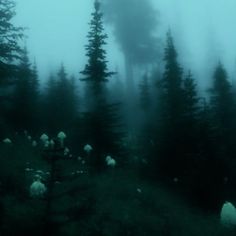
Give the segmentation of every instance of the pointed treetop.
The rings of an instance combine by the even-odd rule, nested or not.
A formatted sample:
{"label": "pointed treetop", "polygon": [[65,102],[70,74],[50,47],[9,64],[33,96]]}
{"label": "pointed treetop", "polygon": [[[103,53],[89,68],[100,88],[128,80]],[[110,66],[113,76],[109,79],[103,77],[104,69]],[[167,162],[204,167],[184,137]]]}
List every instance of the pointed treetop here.
{"label": "pointed treetop", "polygon": [[67,75],[65,67],[63,63],[62,62],[58,73],[59,78],[63,80],[67,78]]}
{"label": "pointed treetop", "polygon": [[29,55],[28,50],[26,44],[25,44],[21,52],[21,64],[25,66],[30,66],[29,56],[28,53]]}
{"label": "pointed treetop", "polygon": [[174,60],[177,56],[177,53],[175,48],[173,39],[172,34],[170,28],[167,33],[167,43],[165,51],[165,59],[169,58],[167,57],[172,57]]}
{"label": "pointed treetop", "polygon": [[100,9],[100,4],[99,0],[95,0],[94,5],[96,11],[99,11]]}
{"label": "pointed treetop", "polygon": [[186,77],[186,79],[192,79],[193,77],[192,71],[190,70],[188,70]]}
{"label": "pointed treetop", "polygon": [[87,53],[85,54],[88,58],[88,62],[85,66],[84,70],[79,72],[85,76],[80,80],[89,82],[88,81],[96,83],[104,82],[108,82],[108,77],[114,76],[114,72],[110,72],[107,67],[106,52],[104,48],[103,48],[106,43],[107,35],[104,31],[103,22],[103,14],[99,11],[100,9],[100,2],[97,0],[94,3],[95,11],[92,15],[92,19],[90,22],[90,30],[87,36],[88,40],[88,44],[85,47]]}

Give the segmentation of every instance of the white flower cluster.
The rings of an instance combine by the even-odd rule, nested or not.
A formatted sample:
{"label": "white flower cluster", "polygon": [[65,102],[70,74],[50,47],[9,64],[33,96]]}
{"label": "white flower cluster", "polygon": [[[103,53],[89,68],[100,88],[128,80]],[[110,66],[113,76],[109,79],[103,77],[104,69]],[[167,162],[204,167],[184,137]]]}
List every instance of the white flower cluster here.
{"label": "white flower cluster", "polygon": [[41,182],[40,179],[35,180],[31,185],[30,188],[30,193],[31,197],[42,197],[45,193],[47,190],[47,189],[44,183]]}
{"label": "white flower cluster", "polygon": [[[47,148],[53,148],[55,147],[55,143],[53,139],[49,140],[49,138],[47,134],[43,133],[40,137],[41,142],[42,142],[44,147]],[[66,135],[63,131],[61,131],[57,134],[57,138],[60,143],[61,147],[64,147],[64,141],[67,136]]]}
{"label": "white flower cluster", "polygon": [[227,227],[236,226],[236,210],[233,204],[229,202],[225,202],[222,207],[220,216],[221,224]]}
{"label": "white flower cluster", "polygon": [[3,141],[4,144],[12,144],[12,142],[9,138],[5,138]]}
{"label": "white flower cluster", "polygon": [[111,157],[112,156],[107,156],[105,160],[107,165],[107,166],[114,167],[116,166],[116,160]]}
{"label": "white flower cluster", "polygon": [[64,154],[65,156],[69,155],[70,151],[69,148],[66,147],[64,150]]}
{"label": "white flower cluster", "polygon": [[92,146],[88,144],[87,143],[84,147],[84,151],[88,154],[93,150]]}
{"label": "white flower cluster", "polygon": [[45,148],[48,148],[50,143],[49,142],[49,138],[47,134],[43,133],[40,137],[40,139],[42,143]]}
{"label": "white flower cluster", "polygon": [[34,139],[32,142],[32,147],[36,147],[37,145],[37,143]]}
{"label": "white flower cluster", "polygon": [[60,131],[57,136],[57,137],[59,140],[61,147],[64,147],[64,140],[67,136],[66,135],[63,131]]}

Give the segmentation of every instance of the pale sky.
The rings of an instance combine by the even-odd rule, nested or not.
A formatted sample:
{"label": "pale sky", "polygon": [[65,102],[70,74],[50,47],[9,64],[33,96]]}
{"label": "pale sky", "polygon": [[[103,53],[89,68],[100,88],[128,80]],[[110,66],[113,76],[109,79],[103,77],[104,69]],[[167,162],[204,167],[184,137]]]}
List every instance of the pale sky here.
{"label": "pale sky", "polygon": [[[159,10],[160,18],[159,34],[161,38],[165,38],[165,33],[170,26],[172,31],[180,57],[180,60],[186,65],[186,69],[194,68],[194,72],[200,77],[202,68],[211,69],[209,62],[212,58],[212,49],[215,54],[213,57],[217,60],[221,59],[226,66],[230,75],[236,74],[236,32],[235,28],[236,16],[235,12],[236,8],[236,0],[153,0],[155,7]],[[26,33],[28,36],[27,43],[32,60],[35,56],[42,78],[51,71],[57,69],[61,62],[63,61],[68,70],[78,76],[85,63],[85,55],[84,46],[87,42],[86,37],[89,27],[90,15],[93,10],[92,0],[17,0],[17,15],[15,19],[18,25],[29,27]],[[110,37],[108,48],[107,47],[111,69],[114,69],[118,65],[122,68],[121,57],[117,47],[111,34],[111,30],[108,30]]]}
{"label": "pale sky", "polygon": [[28,36],[27,43],[32,58],[35,57],[39,66],[39,70],[44,72],[56,69],[60,64],[62,60],[67,68],[74,73],[78,73],[82,66],[81,60],[84,54],[84,46],[86,43],[86,36],[88,29],[88,23],[90,19],[90,12],[92,8],[91,1],[86,0],[86,4],[83,4],[83,1],[73,0],[17,0],[17,11],[16,22],[29,28],[25,31]]}

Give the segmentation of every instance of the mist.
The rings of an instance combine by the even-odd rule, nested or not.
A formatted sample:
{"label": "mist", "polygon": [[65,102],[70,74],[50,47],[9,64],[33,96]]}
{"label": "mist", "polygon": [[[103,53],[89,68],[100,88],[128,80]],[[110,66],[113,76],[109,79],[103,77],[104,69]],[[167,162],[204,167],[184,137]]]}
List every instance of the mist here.
{"label": "mist", "polygon": [[85,0],[0,0],[0,235],[71,236],[118,236],[171,235],[176,236],[197,235],[235,236],[236,220],[236,88],[235,84],[236,70],[236,33],[234,29],[236,2],[232,0]]}
{"label": "mist", "polygon": [[[235,1],[231,0],[226,2],[222,0],[216,1],[211,0],[205,1],[190,1],[158,0],[153,2],[153,8],[157,15],[158,23],[155,28],[158,39],[163,41],[160,46],[162,49],[164,46],[166,31],[170,28],[174,36],[180,59],[187,69],[193,69],[198,78],[203,84],[207,83],[205,79],[201,79],[204,70],[211,72],[215,62],[220,60],[224,63],[231,76],[235,77],[235,45],[236,35],[232,29],[232,24],[236,19],[234,12],[236,5]],[[52,68],[55,68],[63,61],[70,71],[72,73],[77,75],[82,68],[85,61],[84,50],[88,28],[88,24],[92,6],[92,0],[84,2],[71,0],[69,3],[64,1],[31,1],[29,2],[17,0],[17,14],[15,20],[17,24],[27,27],[27,43],[32,58],[35,58],[39,66],[42,79],[47,75]],[[108,23],[105,28],[109,35],[108,53],[111,65],[115,68],[118,67],[124,70],[122,50],[114,35],[114,31]],[[210,57],[214,62],[211,66],[204,66]],[[156,44],[160,44],[158,40]]]}

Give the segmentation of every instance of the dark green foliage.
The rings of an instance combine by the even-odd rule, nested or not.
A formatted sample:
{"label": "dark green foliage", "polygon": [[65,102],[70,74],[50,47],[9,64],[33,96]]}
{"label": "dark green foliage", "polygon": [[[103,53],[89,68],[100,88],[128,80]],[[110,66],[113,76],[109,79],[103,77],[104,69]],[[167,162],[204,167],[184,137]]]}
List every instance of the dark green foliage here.
{"label": "dark green foliage", "polygon": [[183,121],[181,129],[181,134],[183,137],[183,153],[182,153],[184,157],[183,161],[185,166],[185,172],[188,172],[188,174],[192,174],[192,172],[195,167],[195,162],[198,157],[199,153],[198,147],[199,139],[199,127],[200,111],[199,96],[198,98],[196,83],[190,71],[189,72],[186,77],[183,81],[183,111],[182,117]]}
{"label": "dark green foliage", "polygon": [[181,182],[178,190],[190,197],[191,201],[195,202],[203,208],[214,209],[225,200],[224,176],[227,176],[228,169],[227,165],[229,148],[229,138],[233,136],[229,132],[233,128],[232,124],[233,112],[233,98],[230,91],[230,86],[226,78],[226,74],[221,65],[218,66],[214,75],[214,88],[211,90],[210,107],[207,106],[204,98],[199,98],[197,92],[196,85],[190,72],[184,80],[182,77],[182,70],[177,61],[177,55],[170,32],[168,32],[167,39],[167,46],[165,50],[165,70],[162,79],[159,84],[160,104],[159,109],[160,113],[158,125],[156,143],[156,159],[158,176],[165,179],[166,183],[176,178]]}
{"label": "dark green foliage", "polygon": [[86,77],[82,79],[83,81],[92,82],[93,85],[95,90],[99,88],[97,88],[101,82],[105,82],[109,79],[107,78],[111,76],[115,73],[108,71],[107,66],[106,56],[106,52],[103,48],[103,46],[107,44],[106,43],[107,36],[104,32],[103,24],[102,19],[103,15],[100,10],[100,5],[99,1],[96,0],[94,5],[95,9],[95,10],[92,14],[92,19],[90,23],[90,31],[87,36],[89,44],[85,47],[87,52],[86,55],[88,58],[88,64],[86,64],[85,68],[81,73]]}
{"label": "dark green foliage", "polygon": [[[61,127],[62,129],[67,128],[73,123],[77,115],[78,111],[78,99],[76,87],[75,80],[73,77],[69,78],[68,77],[65,71],[65,69],[63,65],[62,65],[58,73],[58,78],[56,91],[57,103],[58,115],[56,115],[58,124],[58,127]],[[63,108],[63,115],[61,109],[61,108]]]}
{"label": "dark green foliage", "polygon": [[0,136],[2,136],[7,124],[6,119],[7,121],[6,115],[8,111],[9,107],[10,100],[9,95],[9,86],[15,83],[15,79],[18,69],[16,65],[17,60],[20,58],[21,49],[19,45],[19,41],[23,36],[23,28],[14,26],[12,20],[15,15],[15,5],[14,1],[10,0],[1,0],[0,3],[0,63],[0,86],[1,90],[0,95]]}
{"label": "dark green foliage", "polygon": [[100,3],[96,0],[94,4],[95,11],[92,15],[92,19],[90,25],[90,31],[88,35],[89,43],[86,48],[88,59],[88,63],[85,68],[81,73],[86,76],[81,80],[86,82],[86,97],[85,97],[87,112],[84,114],[82,127],[84,127],[83,134],[85,144],[88,143],[94,148],[94,156],[91,164],[95,169],[100,170],[104,167],[105,159],[106,155],[116,155],[118,154],[120,134],[117,132],[120,127],[117,115],[118,110],[117,105],[108,103],[107,92],[105,83],[114,73],[107,70],[106,51],[102,48],[106,44],[105,40],[107,37],[104,33],[102,18],[102,14],[100,10]]}
{"label": "dark green foliage", "polygon": [[35,64],[32,69],[28,56],[28,53],[26,47],[22,53],[22,54],[19,66],[19,71],[13,95],[12,104],[12,110],[9,117],[15,130],[19,131],[28,130],[34,133],[36,131],[38,123],[39,97],[39,85],[37,71]]}
{"label": "dark green foliage", "polygon": [[1,51],[0,60],[0,75],[1,79],[0,82],[4,84],[6,79],[10,77],[13,77],[16,73],[17,69],[14,64],[15,60],[20,58],[20,55],[21,49],[19,45],[19,41],[23,36],[23,28],[19,27],[15,27],[12,22],[12,19],[15,15],[15,5],[14,1],[10,0],[1,0],[0,3],[0,53]]}
{"label": "dark green foliage", "polygon": [[167,34],[167,45],[166,45],[164,58],[165,64],[165,69],[162,80],[161,80],[159,85],[160,97],[160,116],[158,124],[159,127],[157,132],[159,137],[157,138],[158,148],[158,152],[160,152],[157,156],[158,160],[156,160],[161,172],[165,173],[168,177],[172,177],[179,176],[182,171],[182,163],[181,161],[183,149],[183,138],[181,134],[181,129],[182,129],[184,120],[183,119],[183,94],[184,94],[182,86],[182,70],[177,60],[177,54],[170,31]]}
{"label": "dark green foliage", "polygon": [[210,97],[210,101],[209,106],[204,109],[206,109],[205,113],[202,113],[200,130],[202,135],[199,139],[201,159],[201,168],[198,169],[199,181],[195,182],[196,188],[201,194],[202,202],[204,202],[213,207],[223,201],[228,195],[229,186],[225,181],[225,179],[231,178],[232,173],[230,172],[231,158],[234,158],[235,154],[235,127],[234,98],[232,94],[231,86],[227,79],[227,73],[220,62],[214,70],[212,87],[209,91]]}
{"label": "dark green foliage", "polygon": [[90,163],[92,168],[99,170],[103,169],[105,165],[105,160],[106,156],[111,155],[121,164],[123,160],[120,157],[121,153],[121,137],[124,131],[120,122],[120,118],[117,114],[119,110],[119,104],[107,104],[105,105],[99,105],[98,110],[94,110],[90,112],[85,113],[82,119],[81,127],[80,129],[82,133],[81,137],[84,145],[88,143],[92,146],[94,150],[91,155],[90,159],[92,159]]}
{"label": "dark green foliage", "polygon": [[139,86],[140,88],[140,106],[143,111],[148,111],[146,110],[150,109],[151,105],[151,97],[149,83],[149,78],[147,74],[147,72],[143,77],[143,78]]}
{"label": "dark green foliage", "polygon": [[40,100],[40,96],[38,95],[40,95],[39,82],[37,66],[36,62],[34,60],[34,63],[31,70],[32,70],[32,74],[31,77],[32,75],[30,86],[31,84],[31,95],[32,93],[31,103],[34,105],[32,106],[37,106],[37,108]]}
{"label": "dark green foliage", "polygon": [[71,130],[74,123],[78,115],[78,98],[76,85],[74,77],[68,78],[67,74],[63,65],[62,64],[56,77],[52,75],[50,76],[44,96],[43,100],[43,104],[44,104],[42,108],[44,120],[44,126],[46,131],[47,129],[50,134],[55,134],[58,130],[58,129],[66,131]]}
{"label": "dark green foliage", "polygon": [[56,83],[56,78],[51,74],[47,82],[47,86],[45,91],[43,95],[43,102],[42,109],[43,115],[42,113],[43,119],[43,124],[45,127],[45,128],[50,134],[55,132],[57,129],[56,118],[54,114],[58,114],[57,103]]}
{"label": "dark green foliage", "polygon": [[[220,62],[215,69],[207,103],[207,98],[198,96],[197,84],[191,72],[184,76],[182,68],[178,61],[178,55],[170,30],[167,35],[167,43],[164,53],[165,68],[160,68],[150,76],[146,73],[141,80],[139,97],[130,91],[130,101],[127,100],[126,114],[131,124],[126,133],[121,123],[120,101],[125,101],[119,77],[110,94],[107,84],[114,73],[108,70],[105,47],[107,36],[104,31],[100,2],[95,0],[86,49],[88,60],[83,71],[81,81],[85,82],[85,98],[82,104],[83,111],[80,111],[80,103],[75,78],[68,76],[65,68],[62,64],[57,74],[50,76],[42,97],[40,92],[36,62],[32,67],[26,48],[21,50],[17,42],[22,36],[22,28],[15,27],[10,23],[14,13],[14,2],[9,0],[0,1],[0,93],[0,126],[6,126],[3,114],[6,110],[3,105],[7,105],[11,109],[8,118],[11,123],[9,129],[14,130],[14,136],[9,131],[5,137],[0,132],[0,138],[10,137],[13,143],[0,143],[0,235],[22,235],[26,236],[49,235],[53,236],[132,235],[140,236],[149,235],[197,235],[235,235],[234,230],[222,228],[219,219],[220,208],[225,201],[236,198],[236,158],[236,120],[235,97],[226,71]],[[156,18],[149,1],[135,0],[104,0],[113,10],[110,19],[115,26],[115,33],[125,55],[125,64],[128,80],[132,81],[133,69],[136,65],[137,79],[143,69],[148,70],[151,63],[155,60],[159,62],[157,56],[156,38],[152,33],[156,22]],[[62,129],[70,137],[66,139],[66,145],[75,152],[65,153],[65,148],[57,138],[53,138],[54,143],[47,146],[38,140],[35,135],[42,129],[52,138]],[[48,188],[44,194],[35,198],[29,194],[30,186],[37,178]],[[105,159],[109,154],[118,164],[113,168],[106,166]],[[154,78],[159,82],[155,100],[150,80]],[[3,94],[7,84],[15,85],[13,96],[7,100],[10,90]],[[86,152],[83,148],[87,143],[92,146],[92,152]],[[140,172],[156,178],[144,180]],[[32,147],[32,140],[39,141],[37,147]],[[199,212],[200,207],[206,212],[210,214]],[[30,132],[15,132],[26,129]],[[132,101],[138,106],[135,110]]]}
{"label": "dark green foliage", "polygon": [[[129,170],[123,169],[94,176],[80,175],[78,178],[72,177],[66,181],[62,181],[55,186],[53,205],[53,218],[55,225],[51,224],[51,235],[75,236],[79,234],[88,236],[91,235],[105,235],[109,236],[128,235],[172,235],[184,236],[191,235],[195,236],[202,235],[218,236],[227,235],[231,235],[230,230],[224,229],[219,223],[218,215],[207,215],[190,208],[187,204],[174,194],[158,184],[151,184],[138,178],[135,173]],[[26,196],[23,201],[17,195],[12,195],[8,193],[4,193],[1,197],[1,201],[4,206],[4,227],[0,227],[0,233],[4,236],[21,234],[26,235],[46,235],[44,229],[43,212],[45,208],[45,199],[33,199]],[[18,185],[28,191],[28,186],[24,182]],[[64,163],[63,167],[67,166],[70,161],[68,159],[62,162]],[[74,167],[77,165],[72,160]],[[12,178],[16,181],[16,175]],[[63,173],[67,172],[64,168]],[[36,159],[41,158],[35,156]]]}
{"label": "dark green foliage", "polygon": [[214,129],[218,129],[219,135],[223,135],[225,139],[228,134],[227,134],[232,128],[232,124],[234,117],[234,104],[235,106],[232,90],[232,88],[228,80],[228,76],[226,71],[221,63],[219,63],[214,72],[213,79],[213,85],[211,90],[210,88],[210,102],[212,113],[212,120],[214,123]]}
{"label": "dark green foliage", "polygon": [[163,110],[163,114],[166,123],[171,129],[173,125],[176,127],[181,120],[182,113],[183,109],[183,100],[182,77],[182,69],[179,64],[177,60],[177,54],[170,31],[167,34],[167,45],[166,45],[164,58],[165,64],[165,70],[164,72],[161,87],[162,85],[163,107],[162,105]]}
{"label": "dark green foliage", "polygon": [[1,14],[0,23],[1,28],[0,33],[0,49],[1,53],[0,60],[3,63],[10,63],[19,58],[20,57],[19,52],[20,52],[20,48],[18,43],[18,39],[22,38],[23,36],[21,27],[15,27],[12,22],[12,19],[15,15],[15,10],[14,12],[15,5],[14,1],[10,0],[1,0],[0,3],[0,16]]}
{"label": "dark green foliage", "polygon": [[197,86],[195,81],[193,78],[191,71],[190,70],[183,82],[183,92],[184,99],[183,103],[184,107],[184,113],[185,117],[192,120],[192,121],[196,120],[199,116],[199,100],[200,100],[197,93]]}
{"label": "dark green foliage", "polygon": [[232,88],[228,80],[227,72],[226,71],[221,63],[219,63],[216,68],[213,75],[213,83],[212,87],[209,92],[210,92],[210,101],[211,117],[210,117],[212,133],[216,147],[217,153],[218,158],[223,159],[226,163],[228,158],[234,158],[235,144],[234,145],[235,139],[235,102],[232,91]]}

